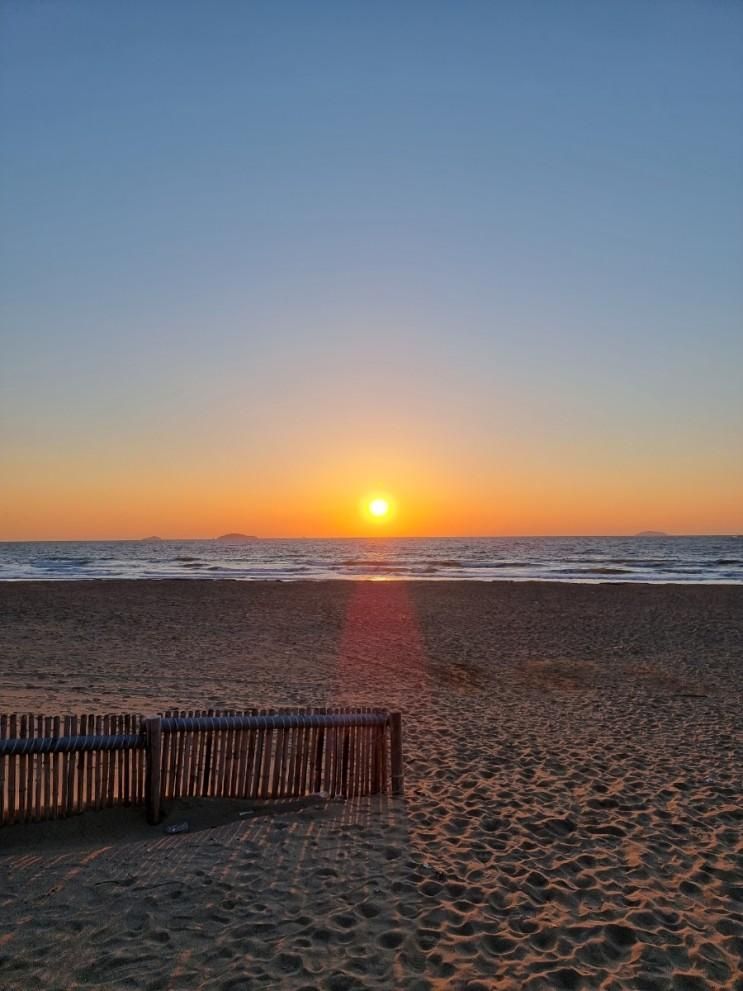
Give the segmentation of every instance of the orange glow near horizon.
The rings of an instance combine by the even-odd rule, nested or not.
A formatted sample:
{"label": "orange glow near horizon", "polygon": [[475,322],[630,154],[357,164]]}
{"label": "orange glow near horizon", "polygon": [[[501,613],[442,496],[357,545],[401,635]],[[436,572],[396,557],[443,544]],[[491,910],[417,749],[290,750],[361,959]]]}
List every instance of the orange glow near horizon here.
{"label": "orange glow near horizon", "polygon": [[[501,449],[489,464],[462,445],[424,446],[419,439],[402,438],[397,449],[373,447],[340,434],[330,439],[325,435],[303,446],[293,439],[279,450],[257,450],[251,459],[236,460],[233,451],[194,444],[194,451],[143,444],[138,448],[80,451],[75,458],[55,454],[32,460],[22,452],[8,459],[1,487],[0,540],[37,540],[134,539],[155,535],[167,539],[208,538],[237,530],[264,538],[494,536],[625,534],[654,529],[675,533],[742,533],[743,474],[710,449],[695,462],[680,466],[660,457],[628,464],[618,452],[600,453],[586,464],[564,449],[536,459],[500,440]],[[387,504],[387,511],[377,515],[370,506],[378,500]]]}

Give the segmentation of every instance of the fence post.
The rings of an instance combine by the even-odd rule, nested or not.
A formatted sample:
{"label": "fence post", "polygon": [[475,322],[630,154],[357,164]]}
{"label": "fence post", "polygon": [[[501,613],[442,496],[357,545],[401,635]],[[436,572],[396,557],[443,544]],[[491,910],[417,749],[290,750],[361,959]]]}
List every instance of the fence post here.
{"label": "fence post", "polygon": [[391,773],[392,795],[404,795],[403,753],[402,746],[402,719],[400,711],[390,712]]}
{"label": "fence post", "polygon": [[147,822],[152,825],[159,823],[161,816],[161,770],[162,748],[162,730],[160,717],[150,717],[144,721],[146,737],[146,802]]}

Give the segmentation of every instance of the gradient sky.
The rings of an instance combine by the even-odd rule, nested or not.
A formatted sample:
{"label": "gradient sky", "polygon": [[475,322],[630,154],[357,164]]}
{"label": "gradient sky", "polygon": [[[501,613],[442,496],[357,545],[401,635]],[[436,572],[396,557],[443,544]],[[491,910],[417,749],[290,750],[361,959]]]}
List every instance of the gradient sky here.
{"label": "gradient sky", "polygon": [[[736,1],[492,2],[96,2],[0,0],[0,539],[213,535],[233,528],[263,535],[619,533],[651,528],[694,533],[743,531],[743,6]],[[382,532],[360,519],[358,497],[380,489],[396,496],[397,516]]]}

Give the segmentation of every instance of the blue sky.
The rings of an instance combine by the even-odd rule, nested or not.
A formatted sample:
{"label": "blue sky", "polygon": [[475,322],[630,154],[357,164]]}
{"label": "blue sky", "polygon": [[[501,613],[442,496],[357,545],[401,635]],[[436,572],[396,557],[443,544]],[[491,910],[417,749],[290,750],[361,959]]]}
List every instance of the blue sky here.
{"label": "blue sky", "polygon": [[[246,484],[228,465],[236,451],[284,488],[300,450],[345,451],[351,426],[383,483],[395,485],[393,465],[420,454],[434,479],[453,471],[474,477],[473,507],[499,470],[518,487],[560,485],[563,473],[589,478],[592,465],[619,486],[653,475],[648,505],[693,483],[699,487],[701,529],[743,526],[733,508],[743,492],[743,127],[743,6],[734,2],[318,3],[26,3],[0,4],[0,426],[13,504],[70,468],[77,480],[67,497],[84,501],[114,482],[121,465],[157,468],[153,444],[172,453],[174,476],[192,479],[201,463],[227,486]],[[33,515],[12,516],[7,533],[46,533],[42,499]]]}

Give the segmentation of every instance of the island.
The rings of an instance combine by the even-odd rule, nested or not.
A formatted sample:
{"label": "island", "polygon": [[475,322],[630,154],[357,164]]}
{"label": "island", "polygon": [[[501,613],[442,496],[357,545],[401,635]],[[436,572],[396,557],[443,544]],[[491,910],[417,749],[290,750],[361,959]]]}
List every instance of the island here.
{"label": "island", "polygon": [[227,543],[240,543],[257,541],[259,538],[253,535],[248,535],[237,532],[233,532],[222,535],[215,538],[216,541]]}
{"label": "island", "polygon": [[161,542],[163,538],[158,536],[154,535],[140,538],[140,542]]}
{"label": "island", "polygon": [[652,530],[647,530],[634,534],[635,537],[642,538],[662,538],[670,536],[667,532]]}

